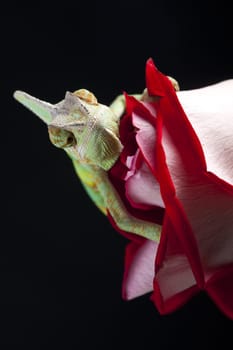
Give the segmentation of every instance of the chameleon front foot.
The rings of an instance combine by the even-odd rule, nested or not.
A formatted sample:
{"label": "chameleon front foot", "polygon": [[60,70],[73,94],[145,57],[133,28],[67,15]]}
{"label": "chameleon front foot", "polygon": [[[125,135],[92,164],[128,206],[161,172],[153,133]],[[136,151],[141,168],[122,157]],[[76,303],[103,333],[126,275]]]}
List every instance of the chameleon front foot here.
{"label": "chameleon front foot", "polygon": [[159,242],[161,233],[161,226],[157,224],[144,221],[136,218],[130,215],[129,215],[127,219],[121,221],[121,220],[117,222],[119,228],[127,232],[133,233],[141,236],[147,239],[154,241]]}

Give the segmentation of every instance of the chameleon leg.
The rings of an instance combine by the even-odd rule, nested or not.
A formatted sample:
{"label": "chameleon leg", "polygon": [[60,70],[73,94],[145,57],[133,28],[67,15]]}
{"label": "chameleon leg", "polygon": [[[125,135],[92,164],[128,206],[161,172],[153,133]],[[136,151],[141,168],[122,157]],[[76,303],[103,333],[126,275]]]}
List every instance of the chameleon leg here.
{"label": "chameleon leg", "polygon": [[179,91],[180,89],[178,81],[172,77],[168,76],[167,77],[171,82],[175,90],[175,91]]}
{"label": "chameleon leg", "polygon": [[124,112],[125,108],[125,100],[124,95],[118,95],[114,100],[109,106],[110,108],[114,113],[117,118],[117,120],[119,120]]}
{"label": "chameleon leg", "polygon": [[[125,110],[125,99],[124,95],[118,95],[114,100],[109,106],[110,108],[114,113],[117,118],[118,121],[122,116]],[[131,96],[133,96],[137,99],[140,100],[142,95],[140,94],[135,94]]]}
{"label": "chameleon leg", "polygon": [[105,201],[105,205],[107,209],[110,213],[119,228],[127,232],[135,233],[148,239],[153,240],[158,242],[160,238],[161,226],[151,222],[147,221],[141,220],[131,215],[126,209],[119,195],[109,180],[106,172],[100,170],[95,176],[97,176],[95,180],[99,191],[102,194]]}
{"label": "chameleon leg", "polygon": [[107,212],[104,199],[102,195],[98,189],[96,185],[95,178],[93,175],[93,166],[81,163],[74,159],[72,159],[73,165],[76,172],[84,188],[91,199],[94,203],[101,211],[104,215],[107,215]]}
{"label": "chameleon leg", "polygon": [[108,210],[111,215],[119,228],[125,231],[137,234],[142,236],[151,240],[159,241],[161,229],[161,226],[153,223],[144,221],[134,217],[127,211],[119,195],[111,183],[106,172],[102,169],[93,165],[89,164],[82,164],[77,161],[73,159],[73,164],[77,174],[83,185],[88,194],[97,207],[106,215]]}
{"label": "chameleon leg", "polygon": [[[121,118],[125,110],[125,99],[124,95],[118,95],[114,100],[109,106],[110,108],[114,113],[118,120]],[[139,100],[149,101],[150,103],[150,99],[147,92],[147,89],[145,89],[142,94],[133,94],[132,96]],[[176,79],[172,78],[174,77],[167,76],[171,82],[176,92],[180,90],[179,85]]]}

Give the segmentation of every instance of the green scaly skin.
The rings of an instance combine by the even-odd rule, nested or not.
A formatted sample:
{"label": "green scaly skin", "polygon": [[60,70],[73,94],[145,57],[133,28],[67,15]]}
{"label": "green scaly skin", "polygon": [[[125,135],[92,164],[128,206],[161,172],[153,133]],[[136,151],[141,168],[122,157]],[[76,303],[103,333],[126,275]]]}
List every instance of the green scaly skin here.
{"label": "green scaly skin", "polygon": [[[86,90],[82,89],[73,93],[67,92],[64,100],[54,105],[48,103],[40,100],[20,91],[16,91],[14,94],[15,99],[29,109],[47,124],[51,142],[56,146],[64,149],[72,161],[76,172],[87,193],[95,204],[105,215],[109,212],[113,218],[117,226],[122,230],[139,235],[158,242],[160,238],[161,226],[153,223],[138,219],[130,214],[126,209],[119,195],[109,180],[107,172],[115,163],[119,156],[122,148],[118,133],[119,129],[119,121],[125,109],[125,101],[123,95],[118,96],[109,107],[98,103],[94,95]],[[142,95],[133,95],[138,99],[145,100],[149,99],[146,89]],[[170,78],[175,89],[178,90],[178,83],[172,78]]]}

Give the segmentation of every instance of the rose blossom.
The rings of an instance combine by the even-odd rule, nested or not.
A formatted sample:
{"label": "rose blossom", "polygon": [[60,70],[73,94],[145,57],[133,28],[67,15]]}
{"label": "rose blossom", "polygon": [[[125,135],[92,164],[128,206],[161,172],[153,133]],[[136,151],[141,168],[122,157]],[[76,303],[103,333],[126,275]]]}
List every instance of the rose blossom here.
{"label": "rose blossom", "polygon": [[131,234],[123,232],[131,240],[126,249],[123,295],[124,299],[130,299],[152,291],[151,298],[161,314],[172,312],[200,290],[205,290],[215,303],[228,317],[233,318],[233,144],[233,80],[229,80],[213,85],[195,90],[175,92],[169,79],[156,69],[150,58],[146,66],[146,83],[149,96],[156,97],[154,102],[138,101],[133,97],[126,95],[126,112],[120,122],[120,138],[124,147],[120,158],[109,173],[110,179],[120,194],[128,211],[139,218],[161,224],[162,230],[159,243]]}

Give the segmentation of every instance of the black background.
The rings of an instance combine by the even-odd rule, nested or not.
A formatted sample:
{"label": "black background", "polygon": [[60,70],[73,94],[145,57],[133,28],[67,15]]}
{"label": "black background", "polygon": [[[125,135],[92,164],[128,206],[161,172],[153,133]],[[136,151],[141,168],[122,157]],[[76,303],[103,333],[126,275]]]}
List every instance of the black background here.
{"label": "black background", "polygon": [[83,87],[92,90],[102,103],[109,103],[124,90],[131,94],[144,90],[144,69],[147,58],[152,57],[161,71],[178,79],[182,89],[194,88],[233,77],[232,22],[230,3],[207,1],[117,1],[77,2],[38,3],[11,2],[0,6],[1,64],[2,72],[0,77],[1,103],[1,172],[3,176],[2,185],[2,226],[0,238],[0,317],[2,324],[0,331],[0,345],[26,345],[33,349],[55,348],[70,349],[170,349],[225,348],[227,341],[232,345],[232,322],[225,317],[204,293],[200,293],[182,308],[171,315],[160,316],[147,295],[129,302],[121,300],[124,251],[127,241],[112,229],[106,218],[97,210],[86,195],[74,173],[71,163],[64,153],[50,144],[46,128],[40,120],[12,99],[13,90],[20,89],[40,98],[55,103],[62,99],[66,90],[72,91]]}

